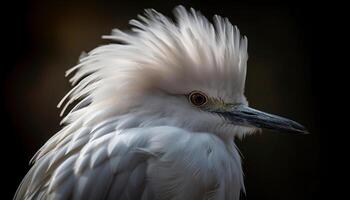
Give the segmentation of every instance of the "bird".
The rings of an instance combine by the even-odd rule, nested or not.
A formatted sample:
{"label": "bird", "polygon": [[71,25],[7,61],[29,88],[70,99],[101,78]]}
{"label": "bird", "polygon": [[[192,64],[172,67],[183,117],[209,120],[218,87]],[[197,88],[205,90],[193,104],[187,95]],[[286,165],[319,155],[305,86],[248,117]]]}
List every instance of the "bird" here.
{"label": "bird", "polygon": [[176,6],[173,11],[173,18],[164,15],[153,9],[147,9],[135,19],[129,20],[131,30],[113,29],[110,35],[101,36],[111,42],[81,54],[78,64],[66,72],[66,76],[70,76],[72,88],[57,106],[62,108],[62,128],[41,147],[31,160],[31,168],[18,187],[13,199],[92,200],[108,199],[122,200],[238,200],[245,192],[241,155],[235,141],[263,129],[300,134],[308,133],[305,127],[295,121],[251,108],[244,94],[248,56],[248,44],[246,36],[241,36],[239,29],[226,18],[216,15],[210,20],[193,8],[188,9],[182,6]]}

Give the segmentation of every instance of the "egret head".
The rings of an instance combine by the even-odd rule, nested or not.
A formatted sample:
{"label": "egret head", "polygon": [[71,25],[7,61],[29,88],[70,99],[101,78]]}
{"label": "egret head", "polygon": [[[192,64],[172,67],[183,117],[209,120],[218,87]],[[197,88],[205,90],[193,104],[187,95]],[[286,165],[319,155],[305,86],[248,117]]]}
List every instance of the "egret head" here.
{"label": "egret head", "polygon": [[239,30],[226,19],[214,15],[213,24],[199,13],[193,10],[189,12],[181,6],[174,9],[176,21],[174,21],[153,10],[146,10],[145,16],[139,16],[139,20],[131,20],[130,23],[133,27],[131,32],[123,32],[119,30],[113,30],[112,34],[104,37],[120,42],[99,47],[82,56],[79,64],[67,72],[76,72],[71,80],[76,85],[67,96],[71,97],[67,105],[76,100],[81,100],[62,122],[71,122],[79,120],[83,123],[98,123],[109,118],[117,117],[122,120],[121,127],[165,125],[175,126],[194,131],[209,132],[223,136],[240,136],[246,133],[250,133],[259,128],[264,128],[302,133],[306,130],[296,122],[249,108],[244,94],[247,60],[247,38],[240,36]]}

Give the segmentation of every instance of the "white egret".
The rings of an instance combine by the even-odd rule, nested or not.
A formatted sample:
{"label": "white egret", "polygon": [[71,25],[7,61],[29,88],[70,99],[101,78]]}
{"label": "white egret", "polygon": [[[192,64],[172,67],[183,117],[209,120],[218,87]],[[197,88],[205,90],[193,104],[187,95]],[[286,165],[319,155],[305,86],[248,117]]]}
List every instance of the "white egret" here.
{"label": "white egret", "polygon": [[225,18],[214,16],[213,24],[193,8],[189,11],[179,5],[174,11],[176,20],[174,21],[151,9],[146,10],[145,14],[129,22],[133,27],[130,32],[123,32],[117,29],[113,30],[111,35],[103,37],[117,42],[99,47],[82,56],[78,65],[67,71],[67,75],[74,74],[70,80],[75,87],[64,97],[59,106],[65,102],[62,112],[70,105],[76,104],[61,122],[66,125],[42,146],[32,160],[33,165],[16,192],[15,199],[78,199],[183,200],[202,200],[206,199],[221,200],[238,200],[244,187],[240,156],[234,142],[235,138],[251,133],[260,128],[264,128],[299,133],[306,133],[305,128],[296,122],[250,108],[244,95],[247,59],[247,37],[241,37],[238,29]]}

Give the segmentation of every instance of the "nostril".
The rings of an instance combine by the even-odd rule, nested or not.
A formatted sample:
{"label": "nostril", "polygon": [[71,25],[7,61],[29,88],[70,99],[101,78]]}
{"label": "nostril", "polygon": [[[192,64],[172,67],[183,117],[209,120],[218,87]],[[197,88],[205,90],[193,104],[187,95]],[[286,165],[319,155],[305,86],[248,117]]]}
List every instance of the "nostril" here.
{"label": "nostril", "polygon": [[211,154],[212,151],[211,147],[208,147],[207,151],[207,155]]}

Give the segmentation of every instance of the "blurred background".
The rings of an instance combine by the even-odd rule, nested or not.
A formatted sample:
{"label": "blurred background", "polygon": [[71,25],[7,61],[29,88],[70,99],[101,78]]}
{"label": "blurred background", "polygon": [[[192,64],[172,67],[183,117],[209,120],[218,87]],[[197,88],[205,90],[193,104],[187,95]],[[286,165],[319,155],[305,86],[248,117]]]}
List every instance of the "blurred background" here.
{"label": "blurred background", "polygon": [[282,3],[271,1],[170,1],[160,0],[138,1],[75,1],[54,1],[32,0],[30,1],[16,1],[5,7],[4,18],[2,43],[6,44],[3,50],[6,50],[5,61],[1,69],[1,83],[2,149],[2,161],[6,166],[6,188],[2,187],[2,199],[11,199],[23,177],[30,168],[28,162],[37,150],[56,132],[60,129],[59,123],[60,119],[57,104],[70,87],[64,75],[65,71],[76,64],[81,51],[89,51],[96,47],[110,42],[101,39],[101,35],[109,34],[112,28],[129,29],[128,21],[147,8],[153,8],[170,16],[174,7],[179,4],[197,9],[210,18],[215,14],[228,17],[232,23],[237,25],[242,33],[249,38],[249,56],[246,95],[252,107],[291,118],[305,125],[311,133],[310,135],[293,135],[264,131],[260,134],[247,137],[237,143],[242,152],[247,196],[242,198],[251,200],[298,199],[319,199],[321,183],[321,137],[318,81],[320,80],[318,73],[322,64],[318,59],[320,50],[316,44],[320,36],[316,32],[319,11],[304,4],[290,1]]}

